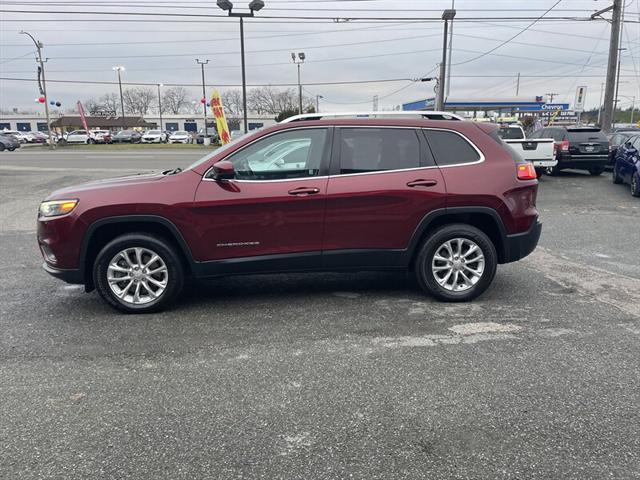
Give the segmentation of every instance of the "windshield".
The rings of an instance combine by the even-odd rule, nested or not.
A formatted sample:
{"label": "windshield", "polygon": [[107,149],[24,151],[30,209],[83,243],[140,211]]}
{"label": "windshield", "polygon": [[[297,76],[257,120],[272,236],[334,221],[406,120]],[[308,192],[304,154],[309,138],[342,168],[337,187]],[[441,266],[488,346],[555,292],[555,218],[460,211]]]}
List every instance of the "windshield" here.
{"label": "windshield", "polygon": [[185,131],[177,131],[172,134],[172,135],[179,136],[185,136],[189,134]]}
{"label": "windshield", "polygon": [[503,139],[523,139],[524,137],[523,131],[519,128],[513,127],[503,127],[498,129],[498,135]]}
{"label": "windshield", "polygon": [[118,136],[122,136],[131,135],[132,132],[127,130],[125,130],[117,133]]}
{"label": "windshield", "polygon": [[[188,170],[196,168],[203,163],[209,160],[212,156],[230,149],[238,143],[246,138],[246,135],[242,135],[242,136],[234,138],[228,143],[224,145],[209,153],[186,168],[185,170]],[[267,127],[263,127],[252,131],[252,133],[256,133],[262,130]]]}
{"label": "windshield", "polygon": [[155,135],[162,133],[158,130],[150,130],[146,132],[148,133],[146,134]]}
{"label": "windshield", "polygon": [[599,130],[567,130],[568,135],[568,139],[573,142],[588,142],[592,141],[603,142],[607,142],[607,139],[603,133]]}

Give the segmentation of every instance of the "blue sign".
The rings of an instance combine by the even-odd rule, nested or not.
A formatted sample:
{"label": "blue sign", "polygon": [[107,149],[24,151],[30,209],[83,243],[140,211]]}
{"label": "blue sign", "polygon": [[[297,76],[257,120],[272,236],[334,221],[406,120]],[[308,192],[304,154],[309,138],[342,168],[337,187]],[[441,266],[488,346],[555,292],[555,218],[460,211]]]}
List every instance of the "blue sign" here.
{"label": "blue sign", "polygon": [[521,111],[569,111],[569,103],[556,104],[552,104],[542,103],[541,104],[528,106],[519,107],[518,110]]}

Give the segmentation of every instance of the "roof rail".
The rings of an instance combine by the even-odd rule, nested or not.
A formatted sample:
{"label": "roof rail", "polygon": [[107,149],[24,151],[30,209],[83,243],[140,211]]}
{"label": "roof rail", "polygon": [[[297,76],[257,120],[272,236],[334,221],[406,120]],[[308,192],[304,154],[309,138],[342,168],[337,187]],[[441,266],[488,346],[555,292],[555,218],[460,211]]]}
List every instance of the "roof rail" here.
{"label": "roof rail", "polygon": [[333,118],[340,117],[347,117],[351,118],[368,117],[397,116],[416,116],[432,120],[463,120],[463,118],[450,112],[438,111],[373,111],[371,112],[349,112],[325,113],[321,112],[317,113],[310,113],[295,115],[282,120],[280,123],[287,123],[306,120],[318,120],[329,117]]}

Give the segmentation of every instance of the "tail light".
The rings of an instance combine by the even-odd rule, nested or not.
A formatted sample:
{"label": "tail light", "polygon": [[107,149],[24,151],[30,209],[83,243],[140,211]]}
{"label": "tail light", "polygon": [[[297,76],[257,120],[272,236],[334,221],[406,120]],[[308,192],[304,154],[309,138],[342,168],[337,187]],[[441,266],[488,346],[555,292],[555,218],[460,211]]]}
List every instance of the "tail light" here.
{"label": "tail light", "polygon": [[569,150],[569,142],[568,140],[564,140],[558,143],[558,149],[563,152],[568,152]]}
{"label": "tail light", "polygon": [[520,180],[533,180],[537,179],[537,175],[534,167],[532,163],[526,162],[528,163],[517,164],[517,178]]}

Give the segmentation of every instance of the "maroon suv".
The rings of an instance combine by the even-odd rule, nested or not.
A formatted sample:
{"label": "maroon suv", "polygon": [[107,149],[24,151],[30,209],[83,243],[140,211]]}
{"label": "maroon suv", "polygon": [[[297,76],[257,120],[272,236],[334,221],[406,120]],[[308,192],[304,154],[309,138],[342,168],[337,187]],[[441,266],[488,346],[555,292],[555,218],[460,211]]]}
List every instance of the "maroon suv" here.
{"label": "maroon suv", "polygon": [[185,169],[94,182],[53,192],[41,205],[38,220],[38,240],[47,272],[68,282],[84,284],[87,292],[96,288],[106,302],[124,312],[145,312],[162,310],[179,296],[186,275],[196,278],[242,274],[313,271],[413,270],[423,290],[444,301],[467,301],[479,295],[491,284],[498,264],[520,260],[536,247],[541,231],[536,205],[537,183],[534,168],[520,159],[497,135],[497,127],[431,115],[410,118],[320,118],[298,117],[240,138],[224,146]]}

